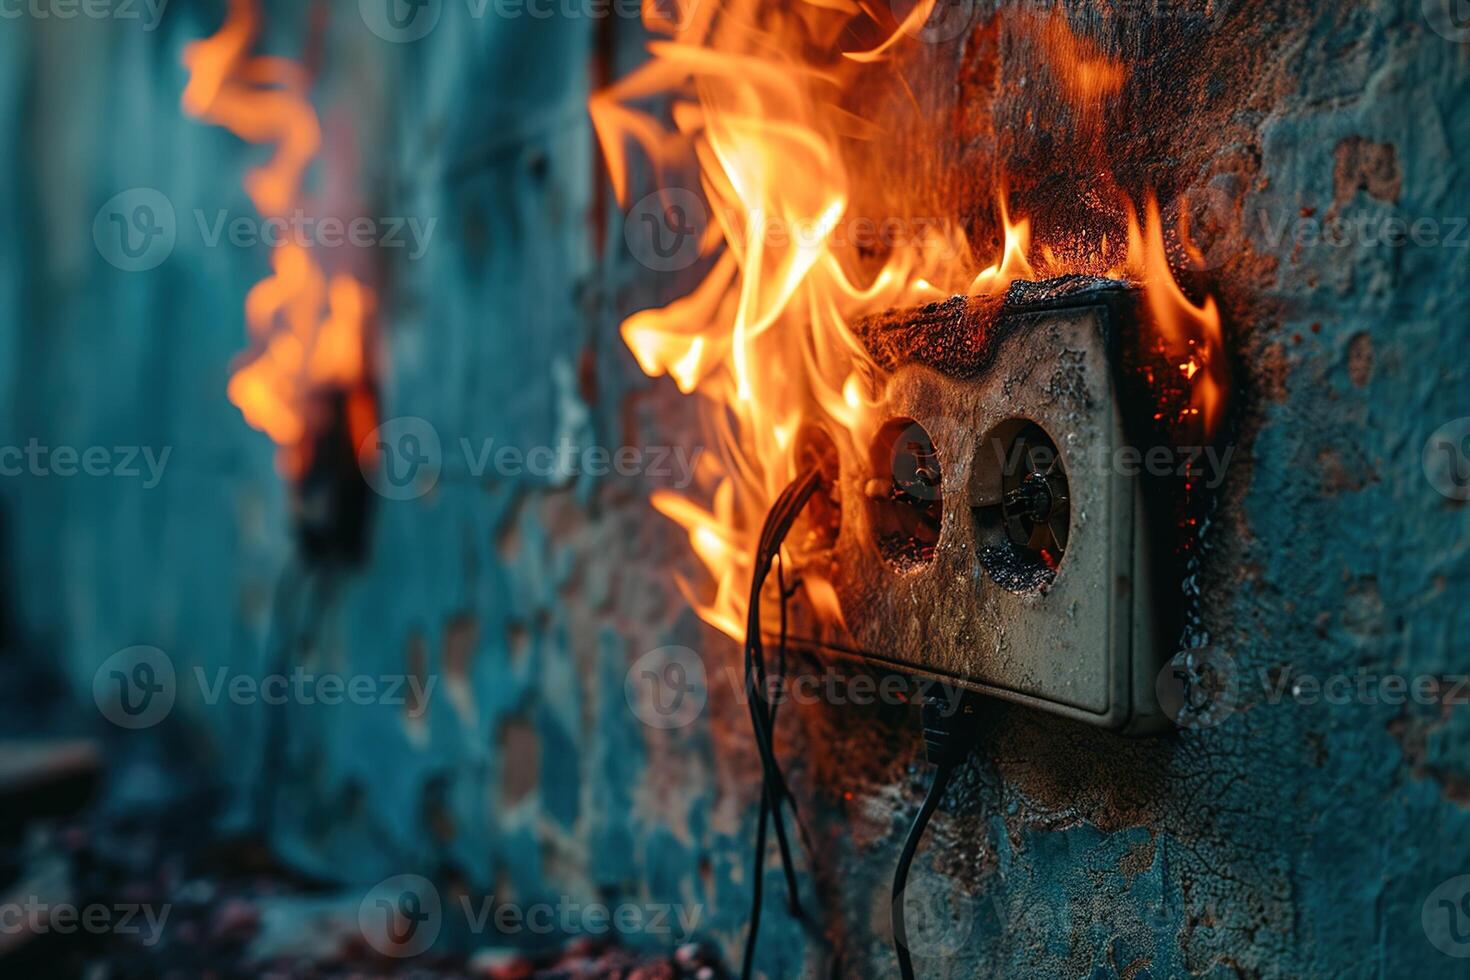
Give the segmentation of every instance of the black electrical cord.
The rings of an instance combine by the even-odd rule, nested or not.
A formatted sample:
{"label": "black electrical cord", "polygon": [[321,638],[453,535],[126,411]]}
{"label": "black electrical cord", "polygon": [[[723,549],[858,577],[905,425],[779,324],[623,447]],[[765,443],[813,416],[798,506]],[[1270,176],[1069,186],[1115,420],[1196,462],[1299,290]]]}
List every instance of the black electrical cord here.
{"label": "black electrical cord", "polygon": [[[760,535],[752,575],[744,651],[745,687],[755,738],[762,762],[762,794],[753,861],[752,906],[742,969],[743,980],[751,976],[762,905],[767,827],[774,822],[786,882],[790,911],[799,919],[802,915],[794,867],[781,809],[783,801],[788,802],[800,829],[800,819],[774,752],[774,727],[777,707],[766,698],[767,680],[761,632],[760,597],[773,562],[779,563],[782,544],[803,507],[820,485],[820,472],[815,467],[805,472],[783,491],[768,513]],[[781,608],[781,632],[777,676],[784,674],[787,619],[786,608],[787,594],[783,566],[778,573]]]}
{"label": "black electrical cord", "polygon": [[963,693],[954,698],[939,684],[931,684],[925,695],[922,711],[923,730],[928,761],[937,767],[934,778],[906,839],[895,873],[892,887],[891,920],[894,946],[902,980],[915,980],[908,948],[904,908],[904,894],[911,864],[928,823],[941,800],[954,773],[967,757],[974,740],[978,706],[973,696]]}
{"label": "black electrical cord", "polygon": [[[797,516],[821,484],[819,471],[814,468],[800,475],[777,499],[769,511],[760,536],[752,574],[745,646],[745,689],[762,769],[762,791],[753,862],[752,905],[741,976],[746,980],[751,976],[761,914],[767,834],[774,822],[792,914],[802,917],[793,861],[785,832],[782,803],[788,803],[799,828],[804,832],[794,798],[790,794],[774,752],[774,726],[779,705],[766,698],[768,679],[765,665],[759,600],[773,563],[776,567],[780,592],[780,636],[776,669],[778,679],[785,675],[788,593],[780,549]],[[924,832],[957,769],[967,757],[974,738],[977,709],[976,698],[962,693],[952,698],[945,687],[931,683],[925,694],[922,715],[927,758],[938,770],[906,840],[893,881],[892,923],[895,947],[903,980],[913,980],[914,974],[908,950],[903,900],[908,874]]]}
{"label": "black electrical cord", "polygon": [[911,864],[922,836],[949,783],[954,767],[940,767],[937,772],[906,839],[895,873],[892,889],[891,921],[894,947],[903,980],[915,980],[909,952],[904,909],[904,892]]}
{"label": "black electrical cord", "polygon": [[779,556],[781,545],[802,508],[819,485],[819,473],[813,468],[797,479],[780,495],[771,509],[763,528],[753,573],[745,649],[745,676],[747,699],[757,744],[761,757],[769,804],[777,817],[776,830],[787,878],[788,896],[794,913],[800,914],[794,873],[779,807],[783,800],[791,803],[793,815],[801,823],[774,754],[774,711],[765,696],[768,681],[764,661],[760,603],[759,599],[772,564]]}

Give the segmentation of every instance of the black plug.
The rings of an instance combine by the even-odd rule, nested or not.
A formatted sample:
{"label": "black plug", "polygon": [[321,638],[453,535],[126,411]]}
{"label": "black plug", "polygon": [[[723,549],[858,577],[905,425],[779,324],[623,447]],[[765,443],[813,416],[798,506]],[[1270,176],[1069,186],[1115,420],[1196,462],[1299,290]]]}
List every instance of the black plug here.
{"label": "black plug", "polygon": [[968,692],[955,690],[948,685],[938,682],[930,682],[925,689],[921,717],[927,759],[931,764],[942,767],[953,767],[963,762],[976,735],[979,720],[978,697]]}
{"label": "black plug", "polygon": [[979,709],[978,697],[939,682],[930,682],[925,689],[921,717],[927,760],[937,768],[934,779],[909,832],[895,872],[892,890],[891,919],[895,951],[903,980],[915,980],[908,948],[904,909],[904,893],[910,867],[928,822],[943,796],[953,773],[967,758],[978,731]]}

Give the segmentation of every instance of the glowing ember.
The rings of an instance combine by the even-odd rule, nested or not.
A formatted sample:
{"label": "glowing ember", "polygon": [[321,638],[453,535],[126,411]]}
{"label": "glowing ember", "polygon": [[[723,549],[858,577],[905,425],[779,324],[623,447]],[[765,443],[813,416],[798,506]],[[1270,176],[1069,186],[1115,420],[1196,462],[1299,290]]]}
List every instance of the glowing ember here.
{"label": "glowing ember", "polygon": [[[265,432],[282,449],[277,460],[286,475],[299,475],[310,462],[306,401],[313,392],[333,387],[349,392],[348,425],[355,447],[375,426],[376,409],[364,384],[364,331],[376,298],[372,290],[347,273],[327,276],[307,246],[285,241],[271,255],[272,274],[249,291],[245,306],[250,344],[226,391],[250,425]],[[298,206],[305,171],[321,146],[320,124],[308,97],[309,79],[298,64],[283,58],[249,55],[261,25],[256,0],[231,0],[227,20],[214,36],[187,45],[182,58],[191,75],[181,101],[186,113],[226,128],[249,142],[274,144],[275,153],[270,162],[246,175],[244,187],[263,219],[282,218]]]}
{"label": "glowing ember", "polygon": [[[688,297],[628,317],[621,333],[647,375],[670,375],[682,392],[697,396],[720,462],[705,506],[667,492],[655,496],[653,506],[688,530],[693,549],[714,580],[713,598],[686,581],[679,583],[704,619],[738,640],[743,634],[750,558],[765,509],[796,472],[794,436],[807,423],[824,422],[864,445],[882,420],[875,411],[882,375],[850,328],[860,317],[962,295],[999,294],[1013,282],[1080,273],[1124,278],[1142,285],[1159,352],[1179,367],[1191,391],[1185,415],[1201,435],[1213,430],[1223,411],[1226,380],[1221,321],[1213,298],[1197,306],[1180,289],[1169,266],[1157,202],[1149,195],[1142,218],[1104,176],[1097,191],[1129,219],[1123,254],[1101,234],[1087,259],[1058,260],[1078,249],[1033,245],[1031,221],[1012,217],[999,188],[1000,254],[988,263],[975,255],[956,217],[925,223],[922,231],[874,255],[845,234],[855,175],[842,152],[856,143],[872,154],[874,125],[838,103],[882,72],[898,75],[886,62],[917,46],[913,38],[935,4],[922,0],[885,40],[863,51],[841,51],[843,39],[875,35],[868,7],[829,0],[783,3],[736,0],[716,5],[683,0],[679,27],[662,17],[646,16],[647,27],[672,39],[650,42],[651,61],[590,101],[590,111],[620,202],[628,202],[629,143],[642,147],[665,189],[693,165],[713,216],[712,231],[701,243],[710,270]],[[1062,99],[1095,127],[1102,107],[1127,85],[1126,67],[1074,33],[1058,10],[1049,17],[1029,16]],[[814,605],[829,622],[841,622],[837,595],[807,583]],[[667,99],[673,130],[635,103],[653,98]]]}

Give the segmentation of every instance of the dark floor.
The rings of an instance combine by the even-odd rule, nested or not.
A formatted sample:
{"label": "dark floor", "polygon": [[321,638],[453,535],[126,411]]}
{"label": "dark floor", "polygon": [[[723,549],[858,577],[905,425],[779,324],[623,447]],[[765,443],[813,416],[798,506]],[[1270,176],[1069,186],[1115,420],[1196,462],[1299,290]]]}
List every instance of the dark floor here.
{"label": "dark floor", "polygon": [[470,977],[503,980],[596,978],[717,980],[727,975],[708,949],[686,945],[671,955],[639,954],[590,937],[545,937],[534,951],[490,933],[438,944],[452,949],[397,959],[373,949],[356,923],[364,891],[302,877],[283,865],[257,835],[220,836],[210,830],[221,823],[208,790],[194,789],[186,764],[158,757],[148,743],[110,743],[66,733],[65,711],[44,709],[60,692],[42,676],[22,676],[0,656],[0,713],[5,720],[0,736],[0,976],[127,980],[131,978],[254,978]]}

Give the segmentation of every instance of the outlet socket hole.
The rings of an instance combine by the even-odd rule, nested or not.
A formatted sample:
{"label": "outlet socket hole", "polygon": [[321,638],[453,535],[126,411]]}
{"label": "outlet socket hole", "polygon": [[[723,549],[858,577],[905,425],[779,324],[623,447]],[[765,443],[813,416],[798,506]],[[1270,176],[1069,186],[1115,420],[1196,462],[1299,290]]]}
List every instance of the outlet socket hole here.
{"label": "outlet socket hole", "polygon": [[905,571],[931,561],[938,543],[943,516],[942,473],[938,452],[929,433],[915,419],[902,418],[889,421],[880,430],[870,451],[873,475],[866,488],[876,545],[883,558]]}
{"label": "outlet socket hole", "polygon": [[1051,584],[1064,557],[1071,529],[1070,487],[1063,461],[1055,442],[1041,426],[1026,419],[1010,419],[998,425],[982,442],[972,477],[971,497],[980,561],[994,582],[1017,593],[1041,591]]}

